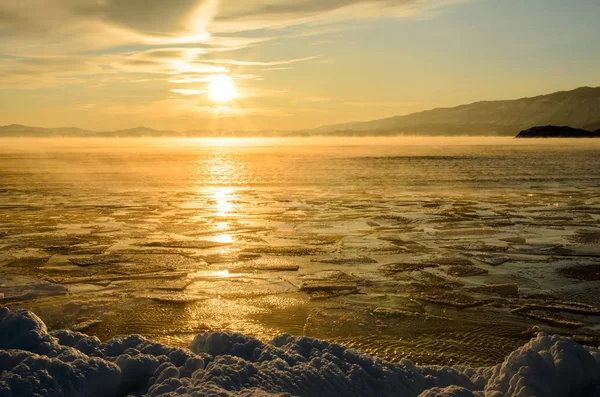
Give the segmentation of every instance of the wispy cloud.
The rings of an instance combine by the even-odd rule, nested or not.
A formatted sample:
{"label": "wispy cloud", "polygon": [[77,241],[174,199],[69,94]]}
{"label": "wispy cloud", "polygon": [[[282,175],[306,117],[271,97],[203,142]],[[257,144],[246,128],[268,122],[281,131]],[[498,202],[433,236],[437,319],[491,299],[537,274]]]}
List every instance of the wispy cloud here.
{"label": "wispy cloud", "polygon": [[188,89],[171,89],[170,91],[174,93],[180,94],[185,96],[198,95],[203,94],[207,92],[206,90]]}
{"label": "wispy cloud", "polygon": [[250,115],[264,115],[275,116],[284,114],[279,110],[260,107],[229,105],[208,105],[198,99],[191,97],[182,97],[178,98],[172,98],[156,101],[146,104],[128,105],[122,104],[110,106],[106,109],[107,113],[116,116],[145,117],[149,117],[174,120],[185,116],[200,120],[214,118],[235,118],[244,117]]}
{"label": "wispy cloud", "polygon": [[296,63],[301,62],[307,61],[319,58],[321,56],[312,56],[308,57],[300,58],[286,60],[265,62],[255,61],[239,61],[241,60],[224,59],[206,60],[203,62],[211,63],[232,65],[245,66],[271,66],[288,65]]}
{"label": "wispy cloud", "polygon": [[[103,63],[92,55],[83,60],[86,52],[104,50],[123,58],[110,64],[115,68],[127,72],[166,73],[175,70],[190,72],[202,68],[202,73],[224,72],[192,64],[192,62],[242,66],[282,66],[315,59],[315,56],[284,60],[215,59],[209,54],[229,50],[237,50],[280,38],[315,34],[314,27],[289,32],[272,30],[314,23],[329,24],[351,19],[406,15],[452,2],[457,0],[297,0],[260,0],[249,2],[245,0],[178,0],[174,1],[150,0],[111,1],[105,0],[29,0],[25,1],[2,1],[0,24],[0,54],[21,57],[20,63],[26,63],[25,58],[32,58],[31,62],[59,63],[58,59],[49,60],[43,57],[75,57],[60,67],[71,65],[72,73],[80,73],[82,63],[88,66]],[[271,30],[268,34],[249,36],[246,32],[258,29]],[[316,34],[327,32],[332,28],[318,28]]]}
{"label": "wispy cloud", "polygon": [[[129,104],[132,112],[157,118],[162,114],[181,116],[188,113],[228,117],[250,114],[278,114],[276,110],[250,104],[244,109],[238,108],[215,110],[204,94],[211,75],[228,73],[239,85],[244,98],[270,97],[275,89],[262,86],[260,80],[284,76],[290,69],[335,62],[333,54],[319,54],[316,45],[327,43],[321,36],[334,34],[350,27],[354,21],[378,18],[412,17],[461,0],[172,0],[0,0],[0,88],[27,89],[77,85],[82,89],[96,90],[106,85],[134,83],[136,91],[149,86],[153,91],[145,94],[145,104]],[[278,59],[262,50],[269,44],[283,44],[304,37],[308,42],[297,56],[288,50]],[[91,111],[101,109],[84,103],[81,108]],[[107,89],[104,95],[114,95],[113,102],[118,103],[118,95]],[[316,96],[308,101],[325,102],[325,97]],[[115,112],[124,111],[118,106],[105,108]],[[290,88],[282,85],[281,90]]]}
{"label": "wispy cloud", "polygon": [[310,97],[306,99],[308,100],[306,101],[311,102],[327,102],[331,101],[331,98],[327,97]]}
{"label": "wispy cloud", "polygon": [[209,26],[215,32],[238,32],[262,29],[282,29],[295,26],[310,25],[322,25],[384,17],[388,18],[407,17],[413,17],[449,4],[470,0],[313,0],[299,0],[295,1],[281,0],[277,1],[269,0],[258,0],[250,2],[243,0],[231,0],[221,3],[219,11]]}

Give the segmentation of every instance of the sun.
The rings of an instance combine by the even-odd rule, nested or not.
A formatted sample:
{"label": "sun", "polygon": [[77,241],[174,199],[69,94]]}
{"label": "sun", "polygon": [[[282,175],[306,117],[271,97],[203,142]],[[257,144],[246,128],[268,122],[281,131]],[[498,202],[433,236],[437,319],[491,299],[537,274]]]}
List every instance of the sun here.
{"label": "sun", "polygon": [[215,75],[210,77],[209,84],[208,93],[211,100],[217,102],[227,102],[232,100],[237,97],[237,91],[233,80],[230,76],[224,75]]}

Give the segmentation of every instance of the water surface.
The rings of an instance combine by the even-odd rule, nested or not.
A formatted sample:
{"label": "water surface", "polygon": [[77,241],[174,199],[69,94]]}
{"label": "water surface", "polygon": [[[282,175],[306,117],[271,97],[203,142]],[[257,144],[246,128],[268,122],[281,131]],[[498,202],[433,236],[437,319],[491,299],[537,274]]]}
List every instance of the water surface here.
{"label": "water surface", "polygon": [[211,329],[243,332],[267,340],[280,333],[302,334],[337,341],[393,361],[408,357],[420,364],[494,364],[540,330],[572,336],[597,345],[600,320],[599,231],[600,142],[592,140],[518,140],[506,138],[363,138],[359,139],[16,139],[0,141],[0,297],[4,305],[34,309],[50,327],[78,329],[105,339],[118,334],[139,333],[172,345],[187,345],[194,334]]}

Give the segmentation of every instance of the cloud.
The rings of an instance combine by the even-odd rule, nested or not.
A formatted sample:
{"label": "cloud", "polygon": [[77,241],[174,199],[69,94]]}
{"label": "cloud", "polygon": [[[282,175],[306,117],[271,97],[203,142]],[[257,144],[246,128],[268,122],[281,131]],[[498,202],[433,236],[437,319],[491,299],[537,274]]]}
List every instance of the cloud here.
{"label": "cloud", "polygon": [[83,83],[87,80],[84,76],[112,73],[106,66],[92,61],[86,57],[69,56],[51,57],[30,56],[32,57],[19,57],[0,60],[0,88],[17,88],[26,89],[42,87],[49,87],[59,85]]}
{"label": "cloud", "polygon": [[[183,43],[221,47],[221,49],[240,48],[285,36],[285,32],[273,32],[263,37],[249,36],[243,33],[251,30],[282,28],[307,24],[325,24],[366,18],[406,16],[461,0],[266,0],[249,1],[243,0],[175,0],[171,1],[155,0],[34,0],[22,1],[0,0],[0,53],[18,53],[32,50],[61,53],[134,45],[174,45]],[[295,34],[311,34],[312,28]]]}
{"label": "cloud", "polygon": [[446,5],[470,0],[324,0],[259,0],[250,2],[243,0],[230,0],[221,4],[218,12],[210,25],[210,29],[215,32],[238,32],[262,29],[281,29],[294,26],[305,25],[320,25],[383,17],[389,18],[398,17],[410,17]]}
{"label": "cloud", "polygon": [[309,102],[313,102],[317,103],[322,102],[326,102],[331,101],[331,98],[327,97],[310,97],[306,99]]}
{"label": "cloud", "polygon": [[1,0],[2,10],[0,16],[0,34],[11,36],[7,28],[20,36],[34,36],[41,33],[59,35],[63,32],[75,30],[89,30],[93,31],[113,29],[131,33],[135,38],[171,38],[204,33],[206,26],[214,15],[219,0],[173,0],[169,1],[157,0],[38,0],[19,1]]}
{"label": "cloud", "polygon": [[320,57],[318,56],[312,56],[310,57],[299,58],[279,61],[264,62],[246,61],[229,60],[225,59],[210,60],[206,60],[203,62],[211,63],[232,65],[245,66],[270,66],[287,65],[300,62],[312,60]]}
{"label": "cloud", "polygon": [[[0,0],[0,88],[32,88],[66,84],[83,83],[86,77],[91,80],[102,74],[129,74],[133,75],[166,74],[182,77],[173,80],[178,83],[205,81],[208,75],[216,73],[229,73],[227,65],[242,66],[263,66],[295,63],[306,59],[263,62],[259,61],[251,62],[233,59],[210,59],[213,52],[233,51],[268,41],[273,37],[251,37],[217,36],[211,38],[205,29],[218,10],[219,0],[178,0],[166,2],[161,0],[135,0],[127,1],[105,0],[32,0],[20,2]],[[138,76],[130,79],[134,81],[146,80]]]}
{"label": "cloud", "polygon": [[197,95],[203,94],[207,92],[206,90],[188,89],[172,89],[169,91],[176,93],[186,96]]}
{"label": "cloud", "polygon": [[[72,85],[80,85],[81,89],[96,89],[111,81],[120,83],[137,82],[136,89],[146,89],[143,100],[160,104],[146,114],[157,119],[156,109],[171,107],[171,114],[196,113],[214,113],[215,108],[173,101],[173,93],[181,95],[185,100],[201,94],[211,75],[228,73],[236,80],[254,80],[254,88],[248,83],[244,98],[269,95],[270,90],[255,83],[263,79],[262,74],[271,71],[286,71],[308,62],[325,64],[335,62],[333,54],[324,55],[305,53],[297,57],[287,55],[281,59],[261,59],[261,46],[285,40],[312,37],[313,44],[321,36],[346,29],[356,20],[414,16],[460,0],[169,0],[0,0],[0,88],[31,89]],[[244,109],[222,110],[222,114],[276,114],[257,105]],[[253,46],[256,50],[250,60],[247,55]],[[149,108],[141,103],[139,111],[144,112]],[[117,97],[103,101],[117,103]]]}
{"label": "cloud", "polygon": [[[66,5],[72,12],[80,16],[96,19],[141,33],[156,36],[169,36],[175,33],[184,33],[204,31],[205,23],[201,23],[211,18],[210,5],[215,2],[192,0],[129,0],[125,1],[117,0],[96,1],[92,0],[78,0]],[[202,13],[206,13],[203,19]]]}
{"label": "cloud", "polygon": [[210,77],[204,74],[186,73],[181,73],[169,79],[169,83],[179,84],[202,83],[210,83]]}
{"label": "cloud", "polygon": [[397,5],[407,5],[415,2],[415,0],[330,0],[327,1],[315,0],[276,1],[268,0],[258,0],[251,3],[240,0],[234,0],[228,2],[223,12],[219,13],[217,20],[229,20],[239,18],[245,18],[254,16],[269,17],[280,15],[292,16],[293,15],[311,15],[320,14],[344,8],[358,4],[379,4],[383,6],[390,7]]}
{"label": "cloud", "polygon": [[110,64],[112,68],[125,72],[134,73],[143,73],[166,74],[177,75],[189,73],[201,74],[204,75],[218,73],[226,73],[230,70],[222,66],[207,64],[188,59],[184,56],[168,58],[157,58],[147,57],[142,54],[135,54],[135,55],[123,57],[114,57]]}
{"label": "cloud", "polygon": [[201,55],[205,55],[208,51],[204,49],[196,48],[160,48],[156,49],[153,49],[138,53],[137,56],[142,57],[153,59],[168,59],[179,58],[194,59]]}
{"label": "cloud", "polygon": [[283,114],[280,110],[253,106],[249,103],[242,106],[238,104],[226,105],[219,105],[211,104],[207,99],[193,95],[185,95],[182,97],[175,97],[144,104],[130,105],[118,105],[108,106],[106,110],[108,114],[120,116],[124,116],[150,117],[169,120],[174,120],[184,117],[189,117],[200,121],[204,121],[213,118],[233,118],[251,115],[266,115],[275,116]]}

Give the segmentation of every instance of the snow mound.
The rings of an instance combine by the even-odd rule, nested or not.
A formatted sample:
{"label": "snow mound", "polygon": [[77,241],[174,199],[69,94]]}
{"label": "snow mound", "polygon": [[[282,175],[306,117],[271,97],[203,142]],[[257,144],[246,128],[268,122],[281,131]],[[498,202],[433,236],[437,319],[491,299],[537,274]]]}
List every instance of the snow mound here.
{"label": "snow mound", "polygon": [[80,333],[68,331],[48,332],[44,323],[32,312],[0,308],[0,397],[35,396],[198,396],[333,396],[508,397],[543,396],[552,397],[600,396],[600,351],[596,348],[584,347],[570,340],[541,333],[527,344],[509,355],[504,362],[493,367],[480,368],[431,366],[419,367],[407,360],[396,363],[390,363],[339,345],[306,337],[280,336],[268,343],[241,334],[209,333],[196,336],[188,349],[170,348],[136,335],[118,336],[105,343]]}

